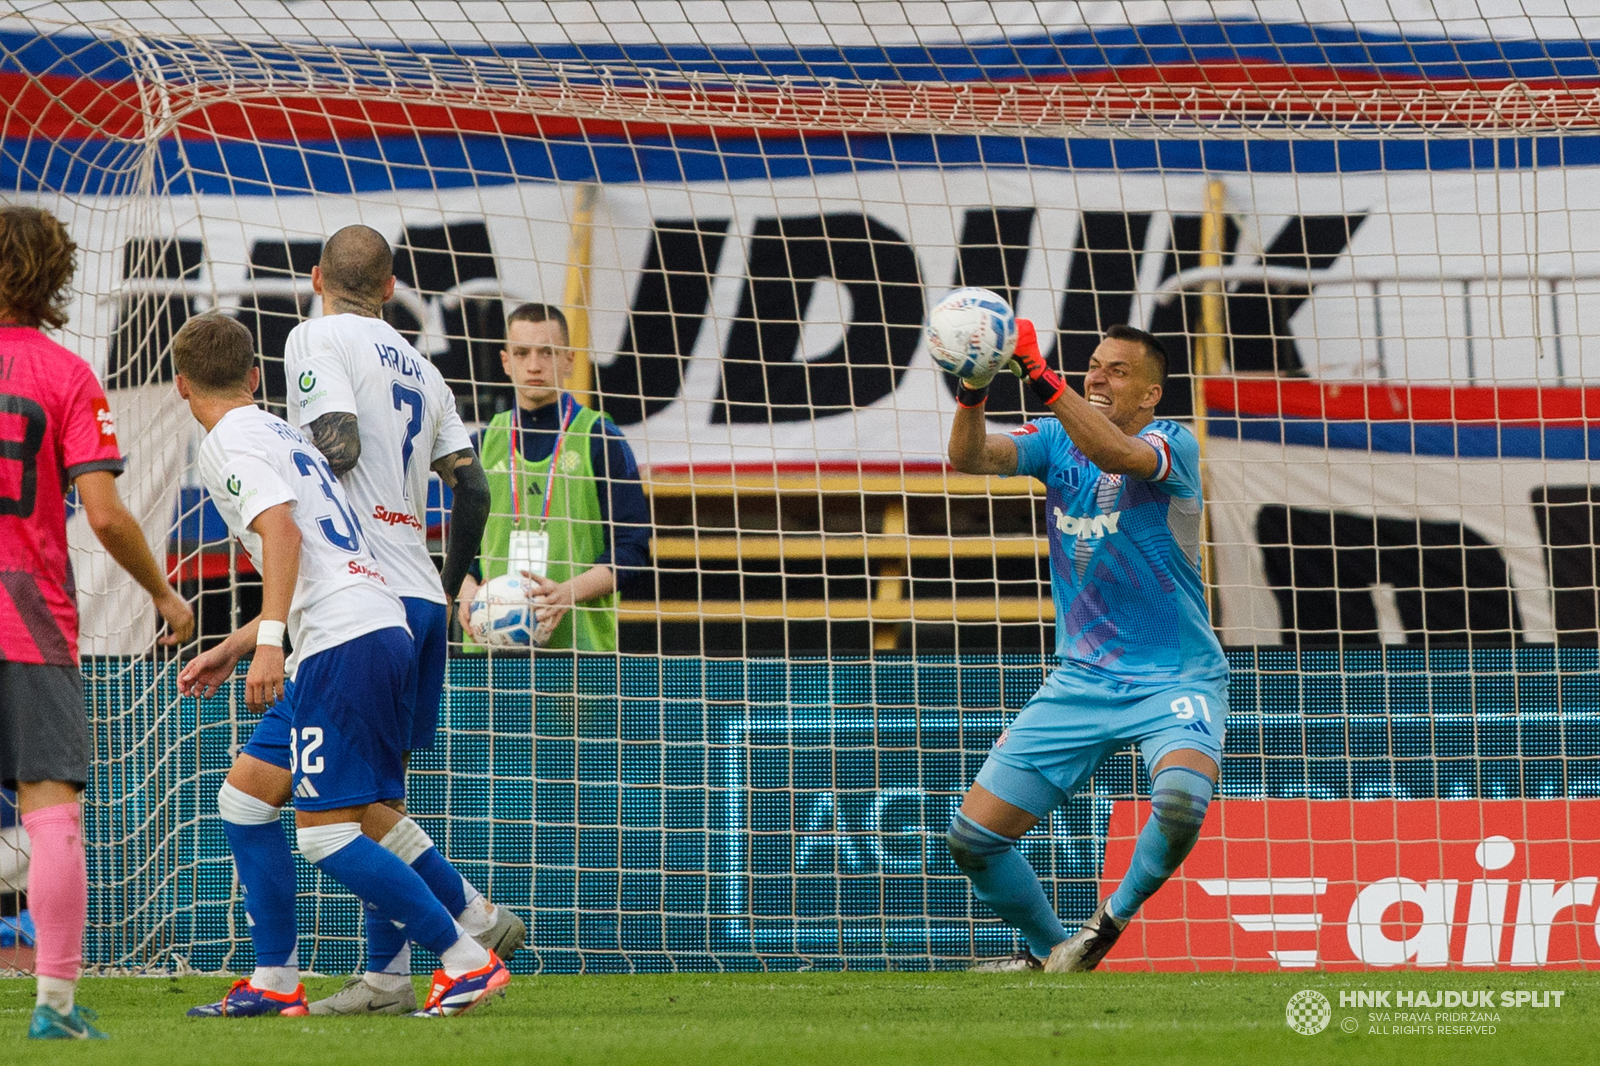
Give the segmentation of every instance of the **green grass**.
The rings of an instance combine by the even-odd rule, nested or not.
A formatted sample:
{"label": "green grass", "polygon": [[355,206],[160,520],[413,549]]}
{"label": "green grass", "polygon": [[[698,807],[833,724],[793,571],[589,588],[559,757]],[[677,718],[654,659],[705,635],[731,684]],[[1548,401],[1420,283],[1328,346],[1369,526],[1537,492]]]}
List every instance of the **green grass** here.
{"label": "green grass", "polygon": [[[1021,977],[954,974],[765,974],[518,978],[506,998],[464,1018],[439,1021],[403,1018],[188,1020],[185,1008],[220,996],[228,982],[214,977],[86,979],[80,987],[79,1001],[96,1008],[113,1041],[94,1045],[30,1044],[24,1037],[34,992],[31,980],[0,979],[0,1064],[95,1062],[160,1066],[333,1063],[414,1066],[430,1063],[618,1064],[622,1063],[749,1064],[999,1064],[1104,1061],[1110,1066],[1224,1062],[1254,1065],[1406,1062],[1569,1062],[1600,1057],[1600,977],[1574,972],[1476,973],[1398,972],[1350,974],[1101,974]],[[1565,990],[1560,1009],[1502,1008],[1495,1036],[1385,1036],[1366,1033],[1367,1011],[1339,1007],[1339,990],[1481,989]],[[1301,1036],[1285,1026],[1285,1006],[1291,994],[1306,988],[1322,991],[1334,1005],[1332,1026],[1316,1036]],[[337,988],[337,978],[307,982],[313,998]],[[1346,1017],[1360,1017],[1362,1031],[1349,1035],[1339,1028]]]}

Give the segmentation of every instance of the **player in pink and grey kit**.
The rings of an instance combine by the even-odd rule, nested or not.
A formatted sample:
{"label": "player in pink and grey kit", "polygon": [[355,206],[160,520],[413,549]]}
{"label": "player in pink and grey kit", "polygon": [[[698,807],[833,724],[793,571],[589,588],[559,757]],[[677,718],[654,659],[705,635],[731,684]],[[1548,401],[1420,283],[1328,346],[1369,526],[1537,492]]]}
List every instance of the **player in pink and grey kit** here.
{"label": "player in pink and grey kit", "polygon": [[187,643],[194,629],[194,613],[165,580],[137,521],[121,503],[113,480],[124,469],[107,400],[88,363],[39,332],[66,324],[63,305],[75,267],[76,247],[57,218],[34,207],[0,207],[0,784],[17,789],[22,821],[33,845],[28,896],[37,929],[38,996],[28,1035],[46,1039],[101,1038],[92,1014],[74,1003],[87,911],[87,879],[80,797],[88,778],[91,744],[78,664],[78,616],[67,542],[65,494],[75,486],[91,528],[107,551],[151,596],[170,631],[161,644]]}

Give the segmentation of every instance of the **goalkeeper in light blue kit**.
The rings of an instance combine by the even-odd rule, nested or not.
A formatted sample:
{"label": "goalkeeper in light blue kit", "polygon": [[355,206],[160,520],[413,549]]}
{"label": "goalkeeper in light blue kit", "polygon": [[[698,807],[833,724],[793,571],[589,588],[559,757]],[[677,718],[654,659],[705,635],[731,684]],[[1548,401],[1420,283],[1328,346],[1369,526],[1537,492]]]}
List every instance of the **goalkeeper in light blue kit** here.
{"label": "goalkeeper in light blue kit", "polygon": [[[947,841],[954,861],[971,880],[977,897],[1024,934],[1028,948],[1014,957],[981,963],[977,970],[1088,971],[1098,966],[1141,905],[1172,875],[1197,841],[1218,775],[1227,709],[1228,664],[1209,622],[1198,564],[1202,501],[1198,444],[1190,430],[1154,416],[1166,375],[1166,353],[1154,335],[1126,326],[1113,326],[1095,350],[1079,397],[1045,364],[1032,324],[1019,319],[1015,363],[1052,414],[1003,435],[987,434],[983,411],[989,379],[962,381],[949,447],[951,465],[965,473],[1032,476],[1045,483],[1059,667],[1001,735],[952,821]],[[1070,939],[1016,842],[1084,784],[1104,758],[1137,743],[1152,779],[1151,816],[1141,830],[1129,869],[1118,887]]]}

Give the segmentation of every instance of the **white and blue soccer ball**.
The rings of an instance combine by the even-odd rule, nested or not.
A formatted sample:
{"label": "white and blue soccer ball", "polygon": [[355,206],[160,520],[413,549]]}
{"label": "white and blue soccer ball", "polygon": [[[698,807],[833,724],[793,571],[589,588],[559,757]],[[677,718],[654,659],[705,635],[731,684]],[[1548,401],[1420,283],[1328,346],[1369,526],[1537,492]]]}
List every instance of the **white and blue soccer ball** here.
{"label": "white and blue soccer ball", "polygon": [[962,288],[949,293],[930,311],[925,329],[926,340],[932,357],[939,366],[962,379],[992,378],[1012,356],[1017,338],[1017,326],[1014,311],[1003,297],[989,290],[977,288]]}
{"label": "white and blue soccer ball", "polygon": [[481,644],[491,647],[528,647],[538,623],[535,617],[536,606],[531,599],[531,586],[522,577],[508,574],[493,578],[480,585],[471,603],[470,620]]}

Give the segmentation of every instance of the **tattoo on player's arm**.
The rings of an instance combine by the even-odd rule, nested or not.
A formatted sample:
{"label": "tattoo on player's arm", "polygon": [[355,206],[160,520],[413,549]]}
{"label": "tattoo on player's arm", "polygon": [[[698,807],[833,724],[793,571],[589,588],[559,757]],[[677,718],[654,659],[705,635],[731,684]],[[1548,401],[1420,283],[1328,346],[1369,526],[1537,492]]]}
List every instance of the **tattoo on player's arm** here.
{"label": "tattoo on player's arm", "polygon": [[361,449],[357,416],[347,412],[333,412],[317,418],[311,425],[312,442],[324,456],[335,475],[340,476],[353,469],[360,457]]}
{"label": "tattoo on player's arm", "polygon": [[431,468],[441,479],[448,486],[454,489],[457,483],[456,469],[469,465],[476,460],[476,453],[471,447],[440,457],[431,464]]}

